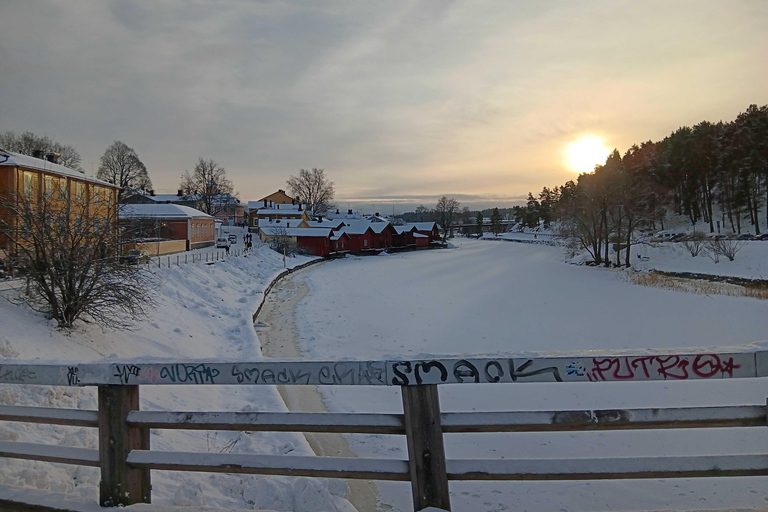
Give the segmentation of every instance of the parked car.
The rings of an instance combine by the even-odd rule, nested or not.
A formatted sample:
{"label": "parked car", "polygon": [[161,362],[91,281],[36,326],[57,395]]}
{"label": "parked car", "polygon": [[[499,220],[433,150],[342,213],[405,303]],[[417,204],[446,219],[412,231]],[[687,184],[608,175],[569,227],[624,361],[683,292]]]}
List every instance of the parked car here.
{"label": "parked car", "polygon": [[764,234],[754,236],[753,238],[752,236],[752,240],[764,241],[768,241],[768,233],[764,233]]}
{"label": "parked car", "polygon": [[228,239],[231,244],[236,244],[238,239],[237,235],[233,234],[229,234]]}
{"label": "parked car", "polygon": [[216,239],[216,247],[219,248],[226,248],[230,246],[229,238],[221,237]]}
{"label": "parked car", "polygon": [[138,264],[145,263],[149,261],[150,256],[148,251],[143,249],[133,249],[135,250],[130,250],[123,255],[120,259],[121,262],[129,264]]}
{"label": "parked car", "polygon": [[750,240],[754,237],[750,234],[742,234],[736,237],[737,240]]}

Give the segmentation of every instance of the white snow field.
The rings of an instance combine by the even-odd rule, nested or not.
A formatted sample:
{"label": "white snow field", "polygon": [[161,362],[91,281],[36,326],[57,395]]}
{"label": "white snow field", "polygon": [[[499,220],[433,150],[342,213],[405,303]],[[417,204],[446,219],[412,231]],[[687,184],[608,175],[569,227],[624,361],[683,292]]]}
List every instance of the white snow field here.
{"label": "white snow field", "polygon": [[[299,344],[306,358],[401,358],[422,355],[497,355],[530,352],[723,346],[757,343],[768,338],[768,302],[748,298],[696,295],[630,285],[623,272],[563,264],[563,249],[549,246],[457,239],[455,249],[395,254],[328,262],[291,277],[308,284],[311,292],[297,308]],[[138,323],[131,332],[105,332],[85,323],[72,333],[63,333],[41,315],[0,298],[0,358],[81,361],[160,358],[235,358],[251,361],[263,357],[251,319],[267,285],[283,268],[282,256],[262,246],[248,258],[230,258],[215,265],[194,264],[151,269],[158,279],[158,304],[149,320]],[[456,511],[530,510],[543,511],[697,509],[768,505],[768,482],[764,477],[694,480],[540,483],[451,483],[453,507]],[[561,384],[527,384],[508,386],[442,386],[443,410],[518,410],[743,404],[764,404],[768,389],[764,380],[749,379],[720,382]],[[448,435],[448,456],[457,458],[508,457],[556,458],[664,454],[768,453],[768,437],[761,428],[711,430],[693,435],[691,431],[564,434]],[[336,480],[153,471],[153,503],[193,508],[199,506],[309,512],[351,512],[346,483]],[[286,410],[275,389],[263,386],[142,386],[141,408],[148,410]],[[153,450],[310,455],[312,451],[303,436],[290,433],[224,433],[152,431]],[[0,458],[0,484],[82,496],[95,502],[98,494],[98,469]],[[96,409],[95,389],[0,385],[0,404]],[[0,422],[0,439],[95,448],[98,434],[93,429]],[[331,410],[397,412],[402,408],[398,389],[333,387],[322,389]],[[348,436],[354,450],[362,456],[405,458],[404,440],[398,436]],[[382,509],[411,510],[410,490],[406,484],[379,482]],[[768,242],[763,257],[752,258],[763,276],[768,265]],[[310,260],[296,257],[287,261],[291,267]]]}
{"label": "white snow field", "polygon": [[[631,285],[622,271],[563,264],[563,248],[495,241],[456,239],[454,249],[385,255],[334,261],[292,277],[308,284],[309,293],[296,310],[299,347],[307,358],[416,358],[428,355],[456,356],[517,354],[535,352],[742,346],[768,340],[768,302],[749,298],[689,294]],[[768,478],[736,478],[561,482],[451,483],[452,505],[458,511],[526,510],[530,511],[643,510],[754,507],[768,505]],[[764,404],[768,395],[768,383],[764,378],[724,381],[571,384],[447,385],[439,387],[443,411],[482,411]],[[566,433],[456,434],[446,435],[448,458],[557,458],[742,453],[768,453],[768,431],[757,428]],[[370,387],[321,387],[331,411],[400,412],[402,407],[398,389]],[[405,440],[399,436],[349,435],[350,446],[360,456],[406,458]],[[406,511],[412,509],[408,484],[379,482],[383,507]],[[768,243],[756,247],[763,257],[748,258],[764,276],[768,260]]]}

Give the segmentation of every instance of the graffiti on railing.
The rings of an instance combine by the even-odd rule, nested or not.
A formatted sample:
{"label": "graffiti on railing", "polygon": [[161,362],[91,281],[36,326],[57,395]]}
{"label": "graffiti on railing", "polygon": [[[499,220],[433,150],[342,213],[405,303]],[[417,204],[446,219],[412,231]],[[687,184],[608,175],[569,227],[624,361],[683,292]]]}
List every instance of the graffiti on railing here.
{"label": "graffiti on railing", "polygon": [[[206,385],[216,384],[239,385],[387,385],[404,386],[430,384],[478,384],[544,382],[580,382],[721,379],[763,376],[768,369],[768,354],[759,353],[699,354],[612,355],[583,357],[545,357],[434,359],[382,361],[290,361],[222,362],[218,361],[89,363],[80,365],[7,363],[0,364],[0,383],[76,386],[110,384],[114,385],[163,384]],[[762,361],[759,372],[756,362]]]}
{"label": "graffiti on railing", "polygon": [[743,366],[736,362],[733,356],[719,356],[715,354],[701,354],[694,356],[683,356],[679,355],[608,358],[593,358],[593,367],[586,375],[590,381],[621,380],[636,380],[651,379],[655,374],[664,379],[686,380],[690,378],[706,379],[713,378],[730,378],[734,376],[734,372]]}

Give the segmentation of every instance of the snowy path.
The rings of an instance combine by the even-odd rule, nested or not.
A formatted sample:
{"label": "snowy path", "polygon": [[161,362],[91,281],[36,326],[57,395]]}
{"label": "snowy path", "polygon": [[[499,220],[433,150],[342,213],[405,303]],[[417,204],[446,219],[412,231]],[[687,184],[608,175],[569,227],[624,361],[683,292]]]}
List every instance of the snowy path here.
{"label": "snowy path", "polygon": [[[768,301],[736,297],[696,295],[630,285],[619,272],[562,264],[562,249],[536,245],[457,240],[456,250],[431,251],[332,261],[304,275],[311,293],[297,306],[298,344],[303,353],[314,358],[357,358],[418,357],[422,355],[510,354],[528,351],[591,350],[724,346],[746,344],[768,338]],[[492,511],[505,510],[642,510],[762,507],[768,502],[766,477],[635,481],[451,483],[454,510]],[[762,404],[768,392],[764,378],[729,381],[589,384],[526,384],[518,386],[445,386],[440,389],[444,411],[581,409],[744,404]],[[451,434],[445,438],[449,458],[556,458],[743,453],[768,453],[768,434],[761,428],[668,431],[487,434]],[[402,408],[398,389],[333,387],[320,389],[331,411],[397,412]],[[397,436],[347,435],[350,446],[360,456],[405,458],[405,442]],[[409,490],[404,483],[379,482],[382,501],[397,510],[410,510]]]}
{"label": "snowy path", "polygon": [[[268,296],[258,320],[267,326],[257,328],[263,356],[267,357],[282,358],[299,358],[303,356],[296,345],[296,334],[294,312],[296,305],[308,294],[308,288],[303,278],[302,271],[282,279],[274,288]],[[300,412],[329,412],[316,386],[277,386],[277,390],[289,411]],[[315,454],[319,456],[356,457],[343,436],[336,434],[305,433],[304,435]],[[373,512],[377,511],[378,492],[374,483],[370,481],[347,480],[350,490],[348,500],[361,512]]]}

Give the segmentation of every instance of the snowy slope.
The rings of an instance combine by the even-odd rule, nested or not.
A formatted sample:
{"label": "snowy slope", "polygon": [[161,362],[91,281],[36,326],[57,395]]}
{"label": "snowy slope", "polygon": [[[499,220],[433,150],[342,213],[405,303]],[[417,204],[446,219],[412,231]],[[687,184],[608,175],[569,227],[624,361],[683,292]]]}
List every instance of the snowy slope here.
{"label": "snowy slope", "polygon": [[[283,268],[282,256],[263,247],[247,258],[231,258],[215,265],[193,264],[151,270],[156,274],[158,306],[150,320],[137,324],[132,332],[103,332],[97,328],[83,325],[70,335],[60,332],[41,316],[0,298],[0,357],[31,359],[86,361],[118,358],[236,358],[254,360],[261,359],[259,343],[252,326],[252,315],[262,298],[264,289]],[[259,508],[277,510],[350,510],[344,483],[336,481],[153,471],[153,503],[182,506],[203,505],[231,508]],[[273,388],[264,386],[142,386],[141,407],[147,410],[177,410],[286,411],[285,406]],[[302,435],[290,433],[226,433],[170,431],[152,431],[152,449],[187,451],[311,455],[312,451]],[[0,484],[31,487],[52,491],[78,494],[96,500],[98,493],[99,469],[6,459],[0,465]],[[96,409],[96,389],[0,385],[0,404]],[[93,429],[0,422],[0,439],[97,448],[97,432]],[[307,262],[309,258],[288,259],[291,266]]]}

